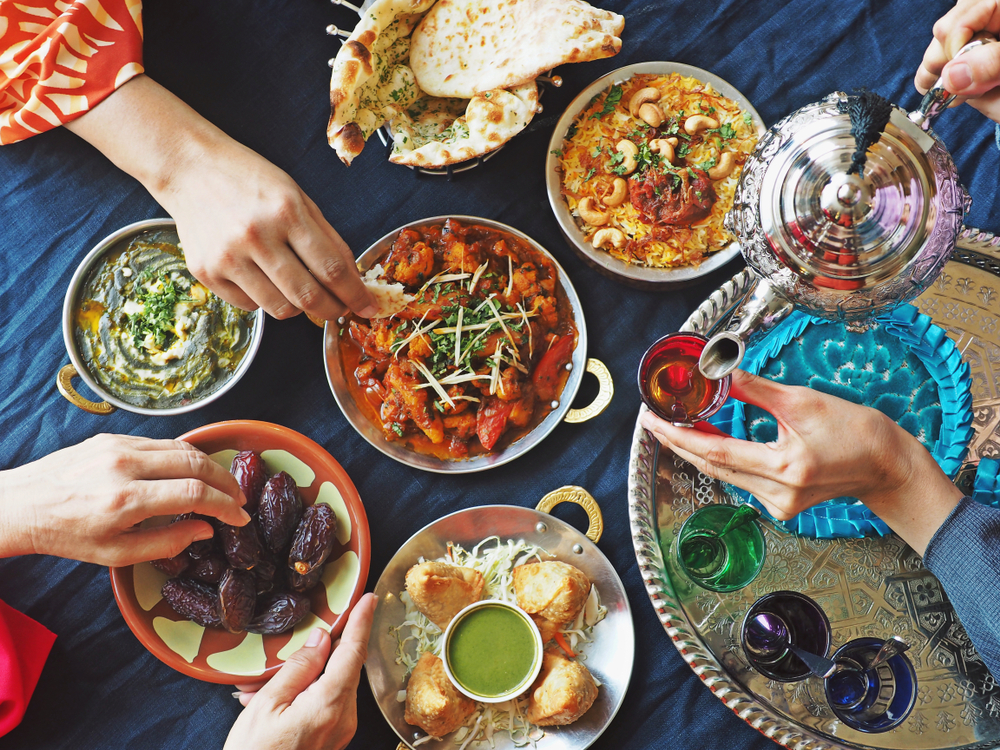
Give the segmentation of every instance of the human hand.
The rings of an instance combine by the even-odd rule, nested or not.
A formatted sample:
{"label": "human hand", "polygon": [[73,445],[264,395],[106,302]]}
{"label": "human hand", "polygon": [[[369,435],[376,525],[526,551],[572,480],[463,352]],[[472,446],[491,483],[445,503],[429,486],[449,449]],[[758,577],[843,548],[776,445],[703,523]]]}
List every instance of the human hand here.
{"label": "human hand", "polygon": [[220,297],[244,310],[261,307],[276,318],[284,319],[305,311],[320,319],[337,319],[347,307],[365,318],[375,313],[375,299],[361,281],[352,253],[315,204],[286,173],[250,149],[242,146],[147,76],[140,74],[123,85],[90,111],[67,124],[67,128],[96,147],[122,169],[140,181],[176,221],[189,271]]}
{"label": "human hand", "polygon": [[753,494],[775,519],[785,520],[820,502],[843,496],[858,497],[921,555],[932,535],[963,496],[921,444],[881,412],[802,387],[789,387],[739,370],[733,374],[732,397],[768,410],[778,421],[778,439],[771,443],[756,443],[671,425],[647,411],[641,418],[642,425],[653,433],[661,443],[706,474],[727,481]]}
{"label": "human hand", "polygon": [[175,219],[188,267],[192,274],[226,301],[245,309],[263,308],[275,318],[284,319],[305,311],[323,320],[335,319],[345,312],[345,305],[366,318],[376,313],[374,298],[362,282],[350,249],[324,217],[319,208],[286,173],[246,147],[226,138],[213,143],[176,167],[168,185],[154,195]]}
{"label": "human hand", "polygon": [[136,526],[146,518],[192,512],[216,518],[228,524],[242,526],[250,519],[241,506],[246,502],[234,477],[202,452],[183,442],[101,434],[21,467],[0,473],[0,556],[35,553],[52,555],[110,566],[119,566],[174,556],[196,540],[209,538],[215,530],[202,520],[188,520],[157,528],[141,529]]}
{"label": "human hand", "polygon": [[925,52],[923,61],[915,77],[916,88],[923,94],[943,75],[946,88],[950,92],[965,98],[968,103],[994,121],[1000,122],[1000,44],[987,44],[969,51],[954,59],[959,50],[979,31],[986,31],[996,36],[1000,31],[1000,2],[996,0],[959,0],[954,8],[937,21],[933,28],[934,39]]}
{"label": "human hand", "polygon": [[361,669],[366,659],[368,640],[378,599],[370,593],[362,597],[352,611],[340,640],[331,648],[329,633],[320,628],[314,629],[305,645],[289,657],[274,677],[256,692],[243,692],[239,698],[246,707],[235,722],[223,750],[339,750],[349,743],[357,728],[357,694]]}

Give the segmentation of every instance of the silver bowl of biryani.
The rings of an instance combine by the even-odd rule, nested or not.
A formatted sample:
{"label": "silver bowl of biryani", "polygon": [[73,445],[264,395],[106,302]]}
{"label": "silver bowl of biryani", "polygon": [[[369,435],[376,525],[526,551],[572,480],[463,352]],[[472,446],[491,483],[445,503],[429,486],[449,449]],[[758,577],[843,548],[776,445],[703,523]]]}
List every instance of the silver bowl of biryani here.
{"label": "silver bowl of biryani", "polygon": [[605,275],[639,288],[668,288],[684,285],[721,267],[739,254],[739,246],[721,223],[729,209],[742,166],[765,127],[751,103],[729,83],[701,68],[673,62],[646,62],[626,66],[597,79],[572,101],[554,128],[544,169],[550,206],[568,243],[586,262]]}
{"label": "silver bowl of biryani", "polygon": [[[434,340],[440,330],[452,329],[435,347],[448,350],[472,348],[475,339],[493,330],[497,337],[509,336],[521,323],[519,316],[529,311],[513,312],[500,303],[494,312],[496,323],[473,323],[477,310],[486,310],[490,282],[502,291],[517,265],[493,264],[492,250],[481,252],[486,261],[474,272],[454,274],[445,271],[425,280],[413,304],[382,321],[356,320],[353,315],[326,323],[324,341],[326,372],[335,400],[353,427],[378,451],[404,464],[436,473],[469,473],[487,470],[514,460],[538,444],[562,421],[579,423],[600,415],[613,397],[613,382],[605,364],[587,356],[587,332],[580,300],[566,273],[547,250],[520,231],[499,222],[472,216],[439,216],[414,221],[392,231],[373,243],[356,261],[361,272],[391,264],[396,241],[406,233],[437,247],[435,265],[427,277],[443,263],[440,240],[453,222],[463,238],[461,263],[482,261],[475,244],[508,245],[526,261],[550,269],[558,315],[557,329],[567,347],[564,356],[552,367],[550,392],[537,387],[536,375],[545,370],[546,355],[556,351],[554,340],[546,351],[544,339],[536,333],[533,354],[528,354],[521,338],[522,373],[538,392],[525,422],[515,426],[512,415],[494,444],[480,445],[480,424],[486,424],[485,408],[494,395],[472,390],[470,382],[487,376],[457,372],[433,385],[434,357],[424,360],[429,365],[407,385],[393,379],[388,372],[375,380],[358,374],[368,365],[381,366],[416,356],[406,343],[418,337]],[[416,425],[420,417],[403,418],[400,424],[384,416],[392,392],[425,393],[432,384],[440,396],[437,407],[445,418],[444,439],[433,443]],[[458,450],[457,431],[448,427],[447,418],[455,404],[444,404],[443,387],[457,399],[470,401],[464,412],[475,416],[475,434],[464,435],[468,453]],[[440,311],[423,316],[430,308],[452,305],[463,307],[466,334],[459,343],[455,323],[441,320],[444,325],[434,330],[436,319],[445,317]],[[600,390],[591,404],[581,408],[570,408],[586,371],[596,376]],[[367,323],[374,334],[392,337],[391,348],[380,354],[358,340],[357,331]],[[471,305],[473,291],[480,296]],[[464,389],[460,396],[452,387]]]}
{"label": "silver bowl of biryani", "polygon": [[[249,367],[263,337],[264,311],[244,312],[218,298],[188,272],[173,219],[153,219],[130,224],[102,240],[80,263],[68,288],[63,307],[63,337],[71,362],[58,372],[57,388],[70,402],[89,413],[111,414],[116,408],[147,415],[164,416],[187,412],[214,401],[235,385]],[[79,376],[102,401],[91,401],[77,392],[71,381]]]}

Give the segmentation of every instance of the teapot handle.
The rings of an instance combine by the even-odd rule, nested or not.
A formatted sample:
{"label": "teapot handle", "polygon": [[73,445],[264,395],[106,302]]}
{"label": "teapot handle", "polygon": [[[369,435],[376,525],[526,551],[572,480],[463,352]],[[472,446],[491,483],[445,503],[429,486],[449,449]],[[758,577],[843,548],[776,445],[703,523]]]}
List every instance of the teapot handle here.
{"label": "teapot handle", "polygon": [[[956,99],[956,95],[949,92],[945,87],[942,76],[925,94],[918,109],[908,115],[909,119],[925,131],[929,129],[931,122]],[[996,38],[987,32],[979,32],[973,36],[971,41],[961,48],[955,57],[959,56],[970,50],[983,45],[996,42]]]}

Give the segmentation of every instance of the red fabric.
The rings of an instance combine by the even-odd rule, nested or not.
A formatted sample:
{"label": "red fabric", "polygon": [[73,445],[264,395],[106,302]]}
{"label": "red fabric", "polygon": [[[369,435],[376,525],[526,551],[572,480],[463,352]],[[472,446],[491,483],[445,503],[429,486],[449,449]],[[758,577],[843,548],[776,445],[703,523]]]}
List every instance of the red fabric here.
{"label": "red fabric", "polygon": [[14,143],[63,124],[92,109],[120,86],[142,72],[142,45],[141,0],[12,0],[0,3],[0,145]]}
{"label": "red fabric", "polygon": [[0,601],[0,737],[14,729],[21,721],[56,636],[42,625]]}

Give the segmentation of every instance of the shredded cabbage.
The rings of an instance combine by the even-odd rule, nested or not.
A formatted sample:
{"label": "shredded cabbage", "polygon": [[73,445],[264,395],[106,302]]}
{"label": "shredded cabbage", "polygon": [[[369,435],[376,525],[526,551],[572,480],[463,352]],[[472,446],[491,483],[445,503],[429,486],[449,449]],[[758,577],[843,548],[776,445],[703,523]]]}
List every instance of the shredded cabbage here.
{"label": "shredded cabbage", "polygon": [[[438,560],[478,570],[484,577],[484,598],[517,604],[512,575],[514,568],[533,560],[554,559],[553,555],[539,546],[520,540],[502,541],[499,536],[491,536],[478,543],[470,551],[449,541],[446,555]],[[454,741],[459,750],[466,750],[472,744],[486,743],[491,748],[495,748],[494,736],[505,731],[516,747],[535,746],[544,736],[544,730],[528,721],[525,714],[529,698],[526,694],[509,701],[493,704],[479,704],[464,726],[455,732]],[[405,666],[407,679],[423,652],[428,651],[440,657],[443,631],[418,610],[405,590],[399,596],[405,607],[405,620],[388,630],[397,640],[395,662]],[[596,586],[592,586],[587,602],[574,622],[562,631],[578,659],[585,660],[586,656],[577,646],[585,647],[593,640],[593,627],[607,615],[607,608],[602,605]],[[396,699],[405,702],[405,690],[400,690]],[[430,740],[428,736],[411,743],[415,745]]]}

